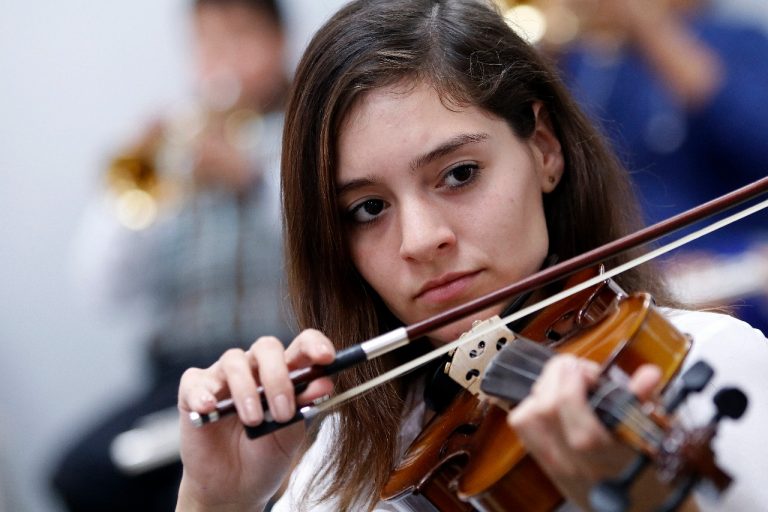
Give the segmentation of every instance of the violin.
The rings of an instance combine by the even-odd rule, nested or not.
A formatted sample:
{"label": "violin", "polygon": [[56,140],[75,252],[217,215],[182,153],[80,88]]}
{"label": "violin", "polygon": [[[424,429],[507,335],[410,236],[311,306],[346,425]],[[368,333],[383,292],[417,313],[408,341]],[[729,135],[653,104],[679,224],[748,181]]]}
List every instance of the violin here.
{"label": "violin", "polygon": [[[677,508],[698,480],[707,480],[720,490],[727,488],[731,478],[717,466],[710,445],[722,417],[739,418],[746,406],[746,398],[735,389],[725,390],[716,401],[718,412],[708,425],[686,432],[671,415],[688,394],[702,389],[713,373],[708,367],[697,364],[680,379],[681,386],[664,404],[640,405],[619,383],[643,363],[657,364],[663,371],[662,389],[678,374],[692,341],[674,328],[653,306],[652,298],[645,294],[627,296],[609,280],[611,276],[685,243],[683,238],[634,261],[585,280],[581,274],[571,279],[563,291],[523,308],[503,320],[491,319],[479,325],[465,338],[439,348],[381,376],[327,400],[300,408],[289,422],[277,423],[269,418],[257,427],[245,427],[252,439],[313,416],[376,385],[403,374],[456,348],[447,373],[466,389],[423,430],[393,473],[381,496],[393,500],[412,493],[424,497],[438,509],[447,511],[492,510],[551,510],[563,500],[506,423],[506,411],[525,396],[546,360],[556,353],[568,353],[593,360],[603,367],[603,378],[590,397],[599,418],[623,441],[640,454],[622,475],[595,487],[592,505],[598,510],[623,510],[628,508],[628,490],[634,480],[649,464],[657,467],[662,480],[671,484],[674,492],[663,506],[666,511]],[[290,376],[298,393],[313,379],[337,372],[400,347],[440,327],[495,304],[562,281],[565,276],[586,272],[604,260],[767,192],[768,177],[729,194],[629,236],[553,266],[467,304],[409,326],[402,327],[337,353],[334,364],[295,370]],[[223,400],[212,414],[190,413],[190,420],[199,427],[235,411],[231,400]],[[721,226],[768,206],[765,202],[718,222]],[[537,311],[538,315],[513,332],[506,325]],[[700,234],[717,229],[708,226]]]}
{"label": "violin", "polygon": [[[664,407],[641,406],[617,381],[618,375],[624,380],[642,364],[653,363],[663,370],[659,390],[663,390],[680,369],[693,340],[676,330],[654,307],[648,294],[625,295],[612,281],[606,281],[543,310],[517,334],[497,318],[476,323],[472,330],[483,329],[484,335],[458,348],[444,371],[464,388],[448,407],[429,422],[408,449],[381,494],[383,500],[396,500],[407,495],[419,495],[440,511],[549,511],[560,505],[563,499],[506,422],[507,411],[524,398],[547,360],[556,353],[569,353],[598,362],[603,368],[603,378],[590,399],[600,419],[613,431],[616,437],[642,454],[642,463],[620,482],[607,483],[592,492],[595,510],[626,510],[629,506],[628,493],[633,480],[650,461],[658,465],[662,481],[680,486],[661,509],[674,510],[683,500],[694,483],[703,477],[723,492],[732,479],[716,465],[710,443],[715,433],[716,420],[705,431],[686,432],[667,415],[685,398],[681,394]],[[683,394],[702,389],[712,372],[696,364]],[[746,406],[746,397],[732,389],[727,416],[739,417]],[[495,324],[495,329],[489,332],[487,324]]]}

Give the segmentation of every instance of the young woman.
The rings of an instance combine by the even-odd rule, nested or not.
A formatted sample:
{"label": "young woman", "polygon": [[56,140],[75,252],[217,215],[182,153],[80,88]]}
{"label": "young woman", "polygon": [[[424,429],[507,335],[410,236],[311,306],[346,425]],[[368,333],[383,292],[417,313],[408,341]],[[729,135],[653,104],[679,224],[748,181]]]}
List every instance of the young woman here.
{"label": "young woman", "polygon": [[[178,405],[182,413],[212,411],[216,400],[232,395],[239,415],[198,430],[182,420],[182,456],[185,468],[178,510],[260,510],[294,468],[278,510],[391,510],[396,505],[376,503],[391,470],[428,415],[421,397],[422,376],[416,375],[379,388],[336,409],[308,427],[298,423],[251,442],[240,424],[257,425],[264,419],[255,385],[263,384],[272,415],[281,422],[292,417],[297,406],[329,393],[345,390],[401,362],[396,354],[315,382],[296,398],[287,375],[291,369],[334,361],[334,351],[465,302],[539,270],[551,254],[566,259],[625,234],[638,225],[626,175],[544,62],[484,3],[466,0],[363,0],[348,5],[317,33],[299,66],[284,133],[283,175],[287,268],[294,309],[303,331],[285,348],[279,339],[262,336],[248,351],[230,350],[208,369],[189,369],[182,380]],[[508,418],[527,448],[570,502],[584,507],[591,484],[610,473],[612,454],[620,450],[586,404],[586,392],[597,376],[593,365],[569,356],[557,356],[546,366],[531,396],[514,409]],[[720,315],[671,313],[677,324],[695,333],[697,350],[712,355],[726,342],[731,359],[716,362],[735,374],[758,373],[768,356],[764,337],[747,326]],[[652,291],[662,303],[661,286],[643,269],[623,273],[617,280],[626,291]],[[473,320],[501,312],[503,304],[433,332],[428,338],[434,346],[446,343],[468,329]],[[658,381],[658,370],[645,366],[634,375],[629,388],[643,398]],[[759,407],[748,420],[753,425],[766,415]],[[759,436],[759,425],[746,432]]]}

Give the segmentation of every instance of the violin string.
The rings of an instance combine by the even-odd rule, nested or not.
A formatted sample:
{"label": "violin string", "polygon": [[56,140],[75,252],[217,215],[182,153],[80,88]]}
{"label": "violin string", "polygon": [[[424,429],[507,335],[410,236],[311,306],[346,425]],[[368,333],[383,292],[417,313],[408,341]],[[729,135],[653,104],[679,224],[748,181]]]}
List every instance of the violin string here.
{"label": "violin string", "polygon": [[634,425],[631,429],[634,433],[638,435],[651,445],[657,448],[661,446],[666,433],[663,429],[646,415],[638,405],[632,405],[627,412],[622,413],[629,414],[629,421],[623,421],[624,424],[630,426]]}
{"label": "violin string", "polygon": [[[682,246],[764,209],[768,208],[768,199],[728,216],[646,253],[590,279],[541,301],[500,319],[505,324],[511,323],[579,292],[672,251]],[[441,346],[398,367],[393,368],[366,382],[360,384],[309,408],[312,414],[317,414],[333,408],[348,400],[355,398],[380,385],[407,374],[421,366],[430,362],[457,348],[492,332],[496,327],[490,326],[471,335],[460,338]]]}
{"label": "violin string", "polygon": [[664,433],[661,428],[646,415],[637,401],[618,400],[614,398],[612,391],[625,391],[615,382],[604,378],[596,393],[591,397],[590,402],[594,404],[594,408],[598,408],[605,413],[610,414],[612,418],[649,443],[655,446],[660,446]]}

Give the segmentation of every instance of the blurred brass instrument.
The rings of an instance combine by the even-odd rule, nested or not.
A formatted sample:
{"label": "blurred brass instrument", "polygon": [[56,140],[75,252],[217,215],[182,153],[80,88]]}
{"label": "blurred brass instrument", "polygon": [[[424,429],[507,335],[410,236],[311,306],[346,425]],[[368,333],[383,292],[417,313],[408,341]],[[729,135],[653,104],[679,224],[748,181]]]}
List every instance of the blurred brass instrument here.
{"label": "blurred brass instrument", "polygon": [[147,147],[140,146],[135,149],[119,154],[111,160],[107,169],[106,182],[113,208],[118,221],[128,229],[139,230],[149,227],[156,219],[158,215],[158,203],[165,202],[165,196],[169,193],[170,183],[166,174],[161,179],[161,174],[157,167],[156,156],[158,141],[154,141]]}
{"label": "blurred brass instrument", "polygon": [[532,44],[554,47],[565,45],[578,38],[583,28],[584,20],[568,4],[573,3],[562,0],[495,0],[510,26],[522,37]]}
{"label": "blurred brass instrument", "polygon": [[196,190],[195,173],[198,156],[198,146],[202,138],[213,136],[222,137],[237,150],[247,153],[259,139],[257,131],[261,130],[261,116],[257,111],[243,108],[218,109],[195,107],[174,116],[170,122],[153,126],[134,147],[117,155],[109,163],[106,175],[106,185],[111,194],[115,213],[119,222],[129,229],[140,230],[150,226],[163,214],[173,210],[187,196]]}
{"label": "blurred brass instrument", "polygon": [[[498,6],[512,28],[526,40],[547,50],[555,50],[587,35],[614,44],[623,40],[626,36],[626,29],[616,15],[617,9],[625,9],[622,5],[616,5],[616,0],[493,0]],[[642,8],[658,13],[679,12],[686,12],[696,7],[700,0],[642,0]]]}

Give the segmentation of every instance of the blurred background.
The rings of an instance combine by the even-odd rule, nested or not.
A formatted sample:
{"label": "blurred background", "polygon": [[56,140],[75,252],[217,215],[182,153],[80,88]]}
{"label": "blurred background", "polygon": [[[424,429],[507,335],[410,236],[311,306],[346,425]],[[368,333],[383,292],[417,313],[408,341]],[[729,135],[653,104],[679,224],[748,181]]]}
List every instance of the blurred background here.
{"label": "blurred background", "polygon": [[[4,1],[0,27],[0,234],[0,390],[0,511],[63,511],[51,494],[46,480],[65,443],[126,395],[137,391],[143,372],[138,335],[143,329],[131,315],[103,317],[73,272],[73,253],[85,208],[103,186],[103,177],[114,152],[152,116],[163,115],[192,96],[189,3],[185,0],[138,0],[131,2],[51,1],[38,2]],[[289,35],[289,58],[294,64],[306,40],[325,18],[343,3],[339,0],[292,0],[284,2]]]}
{"label": "blurred background", "polygon": [[[189,7],[187,0],[137,0],[129,2],[44,1],[40,2],[6,1],[0,21],[0,243],[0,446],[0,511],[62,512],[62,508],[49,489],[47,477],[64,444],[117,401],[138,389],[144,372],[138,339],[144,329],[139,318],[130,314],[104,317],[73,269],[74,250],[86,204],[96,195],[113,152],[151,116],[164,114],[190,96]],[[291,68],[314,29],[341,4],[341,0],[284,0]],[[756,22],[768,31],[768,8],[764,0],[733,0],[716,3],[721,15]]]}

